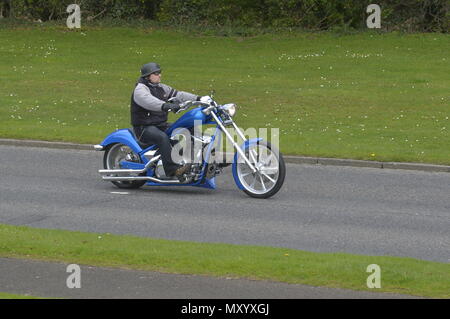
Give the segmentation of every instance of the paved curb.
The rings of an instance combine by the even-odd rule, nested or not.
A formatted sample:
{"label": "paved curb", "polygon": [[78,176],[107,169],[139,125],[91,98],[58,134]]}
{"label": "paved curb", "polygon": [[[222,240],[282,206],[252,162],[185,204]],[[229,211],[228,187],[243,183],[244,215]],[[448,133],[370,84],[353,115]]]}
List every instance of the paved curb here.
{"label": "paved curb", "polygon": [[81,144],[61,142],[53,142],[34,140],[27,140],[5,139],[0,139],[0,145],[22,146],[23,147],[43,147],[47,148],[66,149],[89,150],[94,150],[93,145],[87,144]]}
{"label": "paved curb", "polygon": [[[284,158],[286,163],[301,164],[310,164],[343,166],[376,168],[391,169],[401,169],[434,172],[450,172],[450,166],[442,165],[415,163],[389,162],[370,161],[347,159],[312,157],[285,155]],[[62,142],[53,142],[34,140],[0,139],[0,145],[6,145],[28,147],[40,147],[60,149],[92,150],[94,150],[93,145],[89,144],[81,144]]]}
{"label": "paved curb", "polygon": [[304,164],[311,164],[332,165],[341,166],[364,167],[374,168],[393,169],[399,169],[414,170],[432,172],[450,172],[450,166],[430,164],[414,163],[390,162],[366,161],[360,160],[329,158],[299,157],[301,156],[290,156],[284,155],[285,162],[291,163]]}

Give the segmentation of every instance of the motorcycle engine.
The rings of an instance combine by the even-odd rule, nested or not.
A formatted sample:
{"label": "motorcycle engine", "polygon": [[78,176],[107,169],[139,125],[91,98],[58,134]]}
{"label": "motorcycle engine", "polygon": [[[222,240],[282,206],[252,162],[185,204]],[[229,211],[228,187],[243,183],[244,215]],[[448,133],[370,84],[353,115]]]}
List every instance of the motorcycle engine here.
{"label": "motorcycle engine", "polygon": [[[179,164],[192,163],[191,172],[186,181],[191,181],[199,178],[203,161],[203,152],[211,141],[211,137],[209,136],[197,137],[191,136],[192,139],[187,138],[184,134],[175,134],[171,139],[173,148],[176,146],[178,158],[174,161]],[[154,170],[155,176],[160,179],[169,179],[167,177],[161,160],[159,160]],[[212,163],[208,165],[206,172],[206,178],[212,178],[217,172],[218,168],[216,163]],[[193,145],[194,139],[201,143],[201,148],[194,155],[194,147]],[[211,152],[211,159],[214,159],[215,155],[215,148]],[[153,153],[148,155],[155,155]]]}
{"label": "motorcycle engine", "polygon": [[216,163],[210,163],[212,164],[208,164],[206,172],[206,178],[209,179],[213,178],[218,173],[218,167]]}

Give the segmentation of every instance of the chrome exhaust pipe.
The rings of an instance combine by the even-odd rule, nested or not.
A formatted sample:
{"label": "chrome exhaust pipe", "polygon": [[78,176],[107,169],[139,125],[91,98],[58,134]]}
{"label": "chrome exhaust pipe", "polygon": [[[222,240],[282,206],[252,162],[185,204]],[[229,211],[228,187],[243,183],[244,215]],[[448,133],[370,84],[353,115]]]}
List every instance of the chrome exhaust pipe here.
{"label": "chrome exhaust pipe", "polygon": [[127,175],[128,174],[141,174],[146,172],[151,164],[155,162],[160,159],[161,155],[158,155],[150,160],[145,166],[143,169],[111,169],[113,170],[104,169],[98,170],[99,174],[103,175],[110,174],[119,174],[119,175],[123,174]]}
{"label": "chrome exhaust pipe", "polygon": [[144,169],[137,170],[131,169],[124,169],[106,170],[99,170],[100,175],[104,175],[113,174],[121,175],[126,174],[124,175],[137,174],[141,174],[146,172],[148,170],[144,168]]}
{"label": "chrome exhaust pipe", "polygon": [[157,155],[159,156],[154,157],[146,164],[144,168],[139,170],[135,169],[116,169],[108,170],[104,169],[98,171],[102,176],[102,179],[108,181],[151,181],[164,184],[165,183],[167,184],[180,183],[179,179],[171,180],[162,180],[154,177],[146,176],[103,176],[109,174],[119,174],[117,175],[124,174],[128,175],[131,174],[141,174],[147,172],[147,171],[151,164],[159,160],[162,155]]}
{"label": "chrome exhaust pipe", "polygon": [[153,177],[145,176],[102,176],[102,179],[108,181],[151,181],[164,184],[165,183],[167,184],[180,183],[179,179],[173,180],[161,180]]}

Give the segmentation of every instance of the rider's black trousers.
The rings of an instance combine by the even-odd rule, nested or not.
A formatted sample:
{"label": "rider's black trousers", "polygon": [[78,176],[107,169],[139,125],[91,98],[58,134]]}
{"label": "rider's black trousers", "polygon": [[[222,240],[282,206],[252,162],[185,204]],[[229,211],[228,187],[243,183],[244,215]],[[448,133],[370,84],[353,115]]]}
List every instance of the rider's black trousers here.
{"label": "rider's black trousers", "polygon": [[167,176],[172,176],[179,165],[173,161],[171,156],[172,150],[172,146],[169,137],[165,132],[171,124],[166,122],[159,125],[141,126],[134,126],[134,131],[139,141],[148,145],[155,144],[158,146],[161,155],[161,159],[163,163],[164,170]]}

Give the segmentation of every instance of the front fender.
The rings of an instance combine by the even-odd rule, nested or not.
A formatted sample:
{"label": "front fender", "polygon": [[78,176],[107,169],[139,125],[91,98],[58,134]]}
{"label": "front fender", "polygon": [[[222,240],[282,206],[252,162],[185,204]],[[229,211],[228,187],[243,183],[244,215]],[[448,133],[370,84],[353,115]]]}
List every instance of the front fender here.
{"label": "front fender", "polygon": [[[238,177],[237,174],[237,161],[238,153],[236,150],[234,157],[232,167],[233,177],[236,184],[239,189],[243,190],[244,188],[240,182]],[[260,138],[255,138],[246,141],[240,146],[243,151],[245,152],[245,150],[249,148],[251,146],[255,145],[260,141],[264,139]]]}
{"label": "front fender", "polygon": [[120,129],[108,135],[103,141],[100,145],[104,147],[106,147],[111,144],[117,143],[121,143],[126,145],[130,147],[136,154],[141,153],[142,149],[138,144],[129,129]]}

